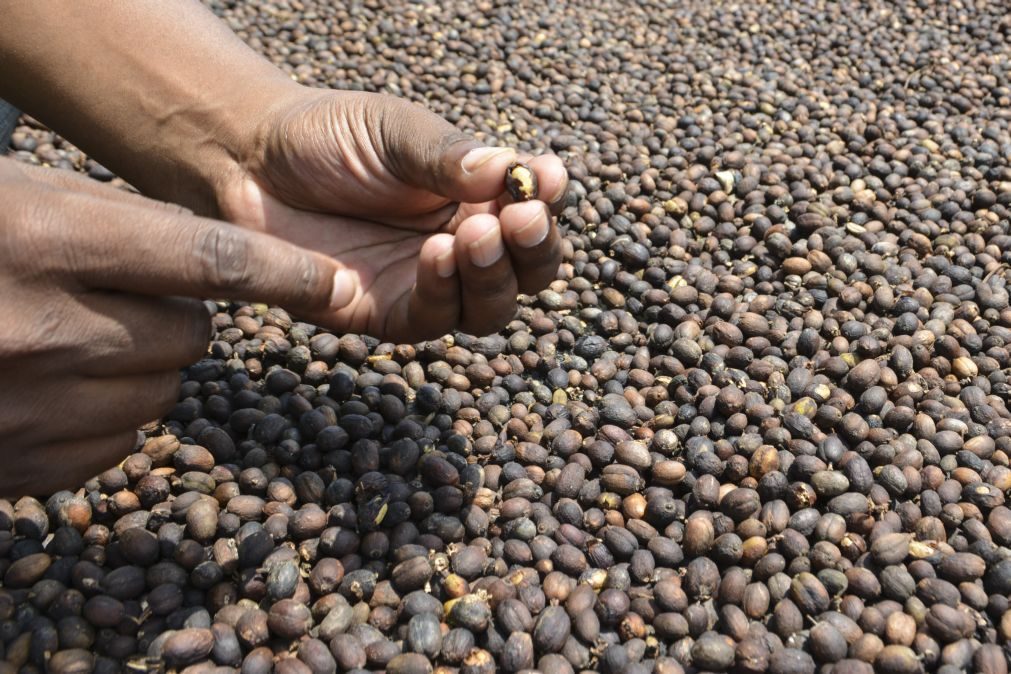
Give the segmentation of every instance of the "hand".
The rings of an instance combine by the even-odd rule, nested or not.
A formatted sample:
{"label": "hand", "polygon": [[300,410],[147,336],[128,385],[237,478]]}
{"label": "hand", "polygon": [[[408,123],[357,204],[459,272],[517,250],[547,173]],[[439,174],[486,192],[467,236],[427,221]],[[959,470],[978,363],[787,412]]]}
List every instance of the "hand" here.
{"label": "hand", "polygon": [[[303,317],[338,330],[364,332],[396,341],[414,342],[458,329],[481,335],[499,329],[514,313],[516,291],[537,292],[553,279],[560,261],[560,238],[548,220],[548,206],[559,206],[566,190],[566,174],[558,158],[541,156],[529,162],[537,172],[544,201],[510,205],[502,195],[505,168],[515,156],[509,150],[493,156],[467,154],[481,145],[422,107],[389,96],[308,89],[298,85],[242,42],[198,0],[167,3],[156,0],[133,0],[127,13],[113,3],[64,1],[12,4],[0,25],[0,95],[43,121],[146,194],[305,245],[342,262],[351,272],[339,280],[353,299],[347,309]],[[81,78],[67,60],[88,62],[95,77]]]}
{"label": "hand", "polygon": [[206,354],[211,318],[201,301],[170,296],[231,297],[277,303],[308,312],[324,312],[329,306],[340,307],[351,298],[333,294],[337,262],[268,236],[213,220],[193,217],[180,209],[106,187],[72,174],[20,166],[7,159],[0,162],[0,316],[0,370],[3,374],[0,393],[0,497],[45,493],[78,484],[120,460],[137,443],[136,427],[161,416],[176,402],[180,381],[178,370]]}
{"label": "hand", "polygon": [[505,148],[487,148],[420,106],[386,95],[312,90],[300,87],[268,113],[252,150],[240,158],[244,171],[223,186],[219,200],[223,215],[233,222],[266,232],[333,257],[352,272],[346,279],[354,299],[334,316],[309,318],[338,326],[340,330],[365,333],[393,341],[416,342],[458,329],[478,335],[497,331],[514,315],[517,292],[536,293],[554,279],[561,259],[559,235],[551,220],[563,202],[568,180],[560,160],[553,156],[521,157],[537,172],[541,200],[513,204],[504,192],[504,171],[518,156]]}

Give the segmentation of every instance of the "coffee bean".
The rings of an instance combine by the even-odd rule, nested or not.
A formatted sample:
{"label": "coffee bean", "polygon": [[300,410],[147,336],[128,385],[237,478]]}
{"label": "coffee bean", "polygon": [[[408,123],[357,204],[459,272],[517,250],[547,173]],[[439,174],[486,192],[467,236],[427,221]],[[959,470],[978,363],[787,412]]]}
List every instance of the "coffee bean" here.
{"label": "coffee bean", "polygon": [[174,632],[162,646],[162,656],[169,665],[176,666],[183,666],[194,663],[206,657],[212,650],[214,643],[213,635],[210,629],[189,628]]}

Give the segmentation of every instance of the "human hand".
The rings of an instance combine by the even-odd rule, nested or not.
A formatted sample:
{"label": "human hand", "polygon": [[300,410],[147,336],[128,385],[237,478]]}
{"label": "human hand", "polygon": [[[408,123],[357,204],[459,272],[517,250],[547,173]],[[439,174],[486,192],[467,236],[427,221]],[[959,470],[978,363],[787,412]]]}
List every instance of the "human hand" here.
{"label": "human hand", "polygon": [[[467,151],[481,147],[434,113],[392,96],[303,88],[248,46],[198,0],[171,3],[135,0],[126,13],[115,3],[63,2],[13,3],[0,24],[0,95],[46,123],[145,194],[270,233],[340,260],[352,271],[345,280],[354,300],[340,313],[305,318],[346,331],[364,332],[391,340],[411,342],[459,329],[482,335],[498,329],[514,314],[516,291],[537,292],[554,279],[560,259],[559,235],[549,223],[547,206],[559,206],[566,189],[566,173],[557,157],[538,157],[528,162],[537,172],[544,201],[510,204],[503,194],[505,169],[514,157],[509,150],[476,167]],[[83,78],[66,64],[68,59],[90,63],[93,77]]]}
{"label": "human hand", "polygon": [[220,189],[219,205],[227,220],[274,235],[335,258],[352,272],[354,299],[331,319],[345,331],[366,333],[395,341],[416,342],[458,329],[478,335],[498,331],[514,314],[517,292],[536,293],[553,280],[560,262],[560,238],[551,216],[561,208],[567,187],[567,174],[558,157],[519,157],[537,172],[541,200],[513,204],[504,191],[504,174],[517,153],[506,148],[486,148],[435,114],[402,99],[384,95],[299,88],[272,108],[256,135],[256,145],[239,158],[244,170]]}
{"label": "human hand", "polygon": [[21,166],[7,159],[0,162],[0,316],[0,368],[3,384],[0,388],[0,496],[47,493],[80,483],[121,459],[135,445],[137,427],[162,415],[176,402],[180,382],[179,369],[205,354],[210,332],[210,315],[201,301],[179,297],[229,297],[284,304],[302,312],[324,314],[350,299],[333,293],[337,262],[263,234],[185,213],[179,208],[122,192],[67,173]]}

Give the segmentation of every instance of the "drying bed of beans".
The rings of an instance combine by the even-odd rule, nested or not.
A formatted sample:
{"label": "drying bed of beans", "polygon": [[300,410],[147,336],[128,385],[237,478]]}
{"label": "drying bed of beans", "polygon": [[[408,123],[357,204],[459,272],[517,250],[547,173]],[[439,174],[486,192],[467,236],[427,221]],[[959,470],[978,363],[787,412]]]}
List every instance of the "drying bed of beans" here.
{"label": "drying bed of beans", "polygon": [[[320,331],[276,307],[208,301],[216,332],[206,358],[186,371],[179,402],[162,423],[146,429],[135,454],[74,492],[0,503],[0,674],[171,671],[257,674],[602,672],[606,674],[1006,672],[1011,625],[1011,411],[1011,308],[1009,302],[1011,183],[1011,19],[999,2],[498,2],[212,2],[208,4],[254,48],[307,85],[380,91],[420,102],[486,142],[560,154],[570,171],[563,264],[550,288],[520,300],[516,316],[500,334],[397,345]],[[86,171],[104,181],[114,176],[28,119],[11,144],[17,159]]]}

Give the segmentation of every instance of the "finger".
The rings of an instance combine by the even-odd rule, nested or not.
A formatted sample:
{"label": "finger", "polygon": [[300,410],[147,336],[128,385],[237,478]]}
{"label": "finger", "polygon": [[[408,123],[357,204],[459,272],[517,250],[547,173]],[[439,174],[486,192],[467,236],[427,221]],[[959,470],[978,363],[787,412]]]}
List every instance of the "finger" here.
{"label": "finger", "polygon": [[500,221],[505,241],[511,257],[520,292],[534,294],[542,290],[555,279],[561,258],[560,235],[545,204],[539,200],[508,205],[501,210]]}
{"label": "finger", "polygon": [[57,188],[77,191],[97,197],[139,206],[144,206],[172,213],[187,214],[192,214],[192,211],[180,205],[156,200],[102,183],[71,171],[22,164],[23,170],[25,176],[38,182]]}
{"label": "finger", "polygon": [[27,426],[12,436],[4,439],[12,444],[31,446],[45,444],[65,438],[83,439],[101,437],[136,429],[146,423],[159,418],[172,409],[177,400],[180,387],[180,375],[176,369],[152,374],[127,375],[105,378],[73,378],[50,387],[48,392],[38,396],[45,406],[46,423]]}
{"label": "finger", "polygon": [[393,341],[412,342],[439,337],[453,330],[458,325],[460,314],[460,277],[455,260],[454,237],[448,234],[439,234],[431,237],[424,244],[418,257],[416,285],[410,293],[401,297],[390,312],[387,327],[387,333]]}
{"label": "finger", "polygon": [[193,299],[173,297],[160,298],[105,291],[99,291],[75,296],[82,311],[73,315],[79,323],[75,330],[80,346],[77,371],[88,377],[107,377],[116,374],[140,374],[177,370],[195,362],[206,354],[211,333],[210,316],[203,302]]}
{"label": "finger", "polygon": [[515,313],[517,291],[517,282],[509,255],[507,255],[498,218],[480,213],[462,222],[456,232],[454,250],[459,273],[462,297],[461,330],[474,335],[485,335],[498,331]]}
{"label": "finger", "polygon": [[568,186],[568,173],[559,157],[550,154],[537,156],[529,161],[528,165],[537,175],[539,190],[538,200],[547,204],[552,214],[557,215],[564,209]]}
{"label": "finger", "polygon": [[65,253],[45,262],[53,275],[70,275],[86,288],[129,291],[146,294],[198,297],[224,297],[282,305],[294,310],[317,311],[342,308],[357,294],[357,276],[332,259],[263,233],[255,232],[214,220],[105,201],[72,192],[59,195],[63,213],[76,213],[83,217],[70,228],[64,220],[56,222],[64,227],[41,227],[51,249]]}
{"label": "finger", "polygon": [[451,233],[455,233],[460,223],[474,215],[481,214],[489,214],[498,217],[501,207],[497,201],[487,201],[478,203],[467,203],[459,204],[457,209],[449,219],[443,221],[441,231]]}
{"label": "finger", "polygon": [[[177,401],[182,380],[177,369],[155,373],[117,376],[110,378],[90,378],[80,380],[77,386],[79,397],[79,419],[90,419],[92,428],[113,431],[133,429],[160,418],[170,411]],[[83,433],[91,437],[105,433]]]}
{"label": "finger", "polygon": [[5,457],[8,468],[0,472],[0,497],[15,497],[25,495],[47,496],[61,489],[75,489],[91,478],[116,465],[136,447],[138,435],[136,430],[129,430],[102,437],[88,438],[73,438],[39,446],[26,446],[22,452],[10,447]]}
{"label": "finger", "polygon": [[370,98],[363,108],[364,114],[369,117],[372,128],[378,129],[384,155],[382,160],[389,170],[405,183],[425,189],[455,201],[466,202],[480,202],[496,199],[504,190],[504,178],[507,167],[516,160],[516,151],[510,148],[486,147],[472,137],[461,132],[444,119],[419,105],[400,99],[369,94]]}

